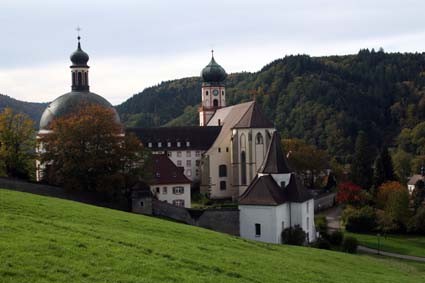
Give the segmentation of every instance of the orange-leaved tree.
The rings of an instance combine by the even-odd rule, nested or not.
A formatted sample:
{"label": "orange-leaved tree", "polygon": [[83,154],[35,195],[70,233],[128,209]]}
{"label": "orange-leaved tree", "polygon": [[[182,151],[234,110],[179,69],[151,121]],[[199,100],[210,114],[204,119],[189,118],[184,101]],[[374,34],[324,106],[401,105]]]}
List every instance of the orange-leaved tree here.
{"label": "orange-leaved tree", "polygon": [[69,189],[104,192],[113,197],[124,196],[130,198],[130,188],[136,182],[148,176],[146,172],[148,156],[147,151],[135,136],[125,136],[121,124],[117,122],[114,111],[102,106],[89,104],[81,106],[77,112],[70,115],[53,120],[51,127],[51,132],[43,136],[40,140],[44,149],[40,157],[41,162],[47,165],[45,175],[48,182],[64,186]]}

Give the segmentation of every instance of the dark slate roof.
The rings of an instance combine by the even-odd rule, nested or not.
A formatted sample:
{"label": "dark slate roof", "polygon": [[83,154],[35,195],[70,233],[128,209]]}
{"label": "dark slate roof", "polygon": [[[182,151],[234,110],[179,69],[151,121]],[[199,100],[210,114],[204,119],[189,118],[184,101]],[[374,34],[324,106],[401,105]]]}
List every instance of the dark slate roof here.
{"label": "dark slate roof", "polygon": [[282,189],[277,185],[273,178],[269,175],[263,175],[265,176],[256,177],[251,183],[245,192],[241,196],[239,200],[239,204],[246,205],[279,205],[286,202],[287,198],[284,193]]}
{"label": "dark slate roof", "polygon": [[71,67],[88,67],[87,64],[87,63],[89,60],[89,55],[85,52],[82,50],[80,42],[80,36],[78,36],[78,41],[77,50],[73,52],[70,56],[70,59],[73,64]]}
{"label": "dark slate roof", "polygon": [[152,154],[153,168],[154,177],[152,183],[153,184],[190,184],[191,182],[183,173],[183,167],[178,167],[164,154]]}
{"label": "dark slate roof", "polygon": [[235,128],[274,128],[274,126],[265,116],[256,102],[254,102],[234,127]]}
{"label": "dark slate roof", "polygon": [[294,172],[293,174],[292,172],[289,183],[286,187],[286,191],[288,198],[289,202],[296,202],[300,203],[313,198],[312,194],[306,189],[301,181]]}
{"label": "dark slate roof", "polygon": [[288,173],[292,172],[291,168],[289,167],[288,162],[284,153],[281,146],[281,142],[280,135],[275,131],[273,134],[273,136],[267,152],[266,157],[258,172],[261,173],[275,174],[282,173]]}
{"label": "dark slate roof", "polygon": [[294,202],[301,203],[313,198],[309,191],[303,186],[294,173],[291,173],[289,184],[283,189],[277,184],[271,175],[257,176],[251,183],[239,199],[239,204],[244,205],[263,205],[276,206],[288,202]]}
{"label": "dark slate roof", "polygon": [[407,184],[410,185],[416,185],[416,183],[420,180],[424,180],[424,177],[422,175],[418,174],[411,176],[409,179]]}
{"label": "dark slate roof", "polygon": [[40,120],[40,130],[49,130],[51,123],[54,118],[63,117],[77,112],[80,107],[91,104],[103,106],[109,108],[113,110],[115,114],[115,118],[118,123],[120,122],[119,115],[110,103],[104,98],[94,93],[87,91],[72,91],[61,96],[57,98],[52,102],[49,105],[44,111]]}
{"label": "dark slate roof", "polygon": [[[127,128],[126,133],[134,133],[147,148],[149,143],[152,143],[151,150],[206,150],[210,148],[219,134],[222,126],[206,126],[202,127],[198,126],[192,126],[188,127],[171,127],[149,128]],[[158,147],[158,142],[161,142],[161,147]],[[171,142],[171,147],[168,146],[168,142]],[[180,147],[177,146],[177,142],[180,142]],[[189,141],[189,146],[185,143]]]}

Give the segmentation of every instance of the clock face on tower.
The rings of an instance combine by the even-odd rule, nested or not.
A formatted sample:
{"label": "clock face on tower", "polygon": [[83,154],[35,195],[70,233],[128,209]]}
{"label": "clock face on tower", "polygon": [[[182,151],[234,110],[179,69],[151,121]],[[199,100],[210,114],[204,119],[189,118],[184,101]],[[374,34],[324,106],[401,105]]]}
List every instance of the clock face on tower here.
{"label": "clock face on tower", "polygon": [[216,96],[217,96],[219,92],[217,91],[219,90],[215,89],[213,91],[213,95]]}

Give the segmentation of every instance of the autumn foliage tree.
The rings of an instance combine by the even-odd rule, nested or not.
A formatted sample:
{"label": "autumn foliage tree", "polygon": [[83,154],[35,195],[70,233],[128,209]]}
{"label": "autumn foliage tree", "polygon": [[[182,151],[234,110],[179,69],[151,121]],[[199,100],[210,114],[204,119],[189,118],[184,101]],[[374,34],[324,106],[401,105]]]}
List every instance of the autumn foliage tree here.
{"label": "autumn foliage tree", "polygon": [[360,186],[357,185],[350,182],[339,183],[338,187],[336,199],[338,203],[347,204],[355,206],[358,206],[364,203],[367,199],[365,193]]}
{"label": "autumn foliage tree", "polygon": [[397,230],[401,228],[406,226],[407,221],[409,214],[409,194],[407,188],[398,182],[394,181],[390,181],[383,184],[379,187],[377,197],[377,202],[378,208],[382,209],[383,213],[381,212],[380,220],[381,224],[383,230]]}
{"label": "autumn foliage tree", "polygon": [[44,135],[41,140],[44,150],[40,157],[41,161],[47,165],[45,176],[50,183],[58,184],[70,189],[102,192],[115,197],[124,195],[129,198],[129,188],[140,178],[147,177],[144,173],[148,156],[142,144],[133,136],[125,136],[122,127],[116,120],[113,110],[97,105],[83,105],[77,113],[56,119],[52,122],[51,133]]}
{"label": "autumn foliage tree", "polygon": [[16,113],[10,108],[6,108],[0,115],[0,170],[6,175],[10,177],[29,178],[35,170],[34,150],[35,148],[35,130],[33,121],[26,115],[21,113]]}

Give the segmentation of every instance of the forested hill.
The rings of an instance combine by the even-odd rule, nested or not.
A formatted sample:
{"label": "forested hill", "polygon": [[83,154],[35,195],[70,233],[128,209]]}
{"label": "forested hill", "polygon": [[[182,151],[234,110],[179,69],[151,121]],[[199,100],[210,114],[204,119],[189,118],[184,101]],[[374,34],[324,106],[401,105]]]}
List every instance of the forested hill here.
{"label": "forested hill", "polygon": [[15,111],[27,114],[31,119],[35,121],[35,122],[38,127],[38,120],[39,122],[42,114],[42,113],[47,106],[47,103],[37,103],[21,101],[12,98],[6,95],[0,94],[0,113],[5,108],[9,107],[13,109]]}
{"label": "forested hill", "polygon": [[[228,103],[234,104],[255,98],[265,113],[275,124],[284,137],[299,138],[326,150],[343,162],[350,156],[358,130],[364,130],[375,147],[379,147],[383,144],[392,145],[402,128],[412,128],[425,119],[425,72],[425,59],[423,54],[411,54],[389,53],[361,50],[357,55],[322,57],[310,57],[305,55],[289,56],[275,61],[265,66],[259,72],[231,74],[226,81]],[[159,85],[144,90],[117,107],[123,120],[129,125],[146,127],[165,125],[197,124],[197,106],[200,102],[201,80],[196,77],[164,82]],[[221,62],[224,67],[226,62]]]}

